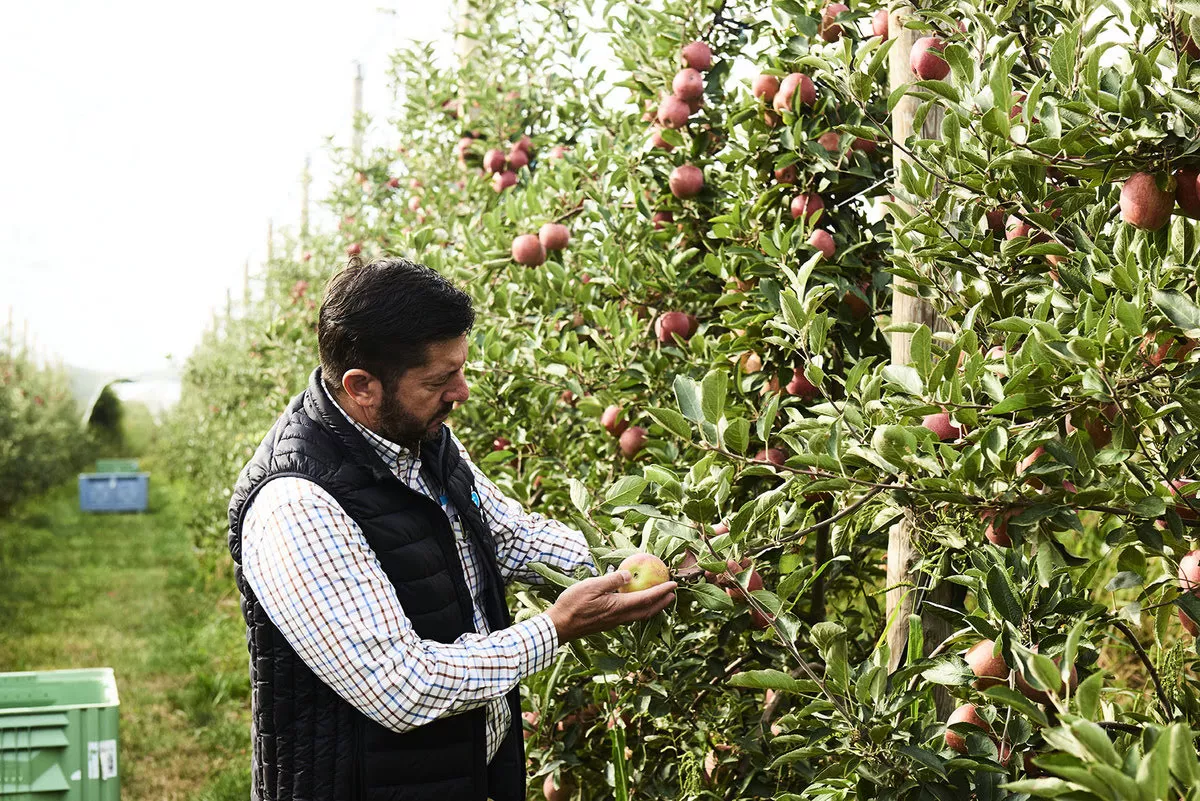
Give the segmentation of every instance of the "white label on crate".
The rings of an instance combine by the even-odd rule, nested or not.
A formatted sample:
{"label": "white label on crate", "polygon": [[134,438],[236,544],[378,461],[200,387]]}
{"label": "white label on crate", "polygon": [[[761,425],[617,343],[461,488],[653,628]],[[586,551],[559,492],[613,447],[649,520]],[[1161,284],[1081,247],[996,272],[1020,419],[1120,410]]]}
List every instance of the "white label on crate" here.
{"label": "white label on crate", "polygon": [[100,774],[99,751],[99,741],[88,741],[88,780],[95,780],[99,778]]}
{"label": "white label on crate", "polygon": [[117,742],[115,739],[105,740],[100,742],[100,756],[101,776],[102,780],[106,780],[116,777],[117,773]]}

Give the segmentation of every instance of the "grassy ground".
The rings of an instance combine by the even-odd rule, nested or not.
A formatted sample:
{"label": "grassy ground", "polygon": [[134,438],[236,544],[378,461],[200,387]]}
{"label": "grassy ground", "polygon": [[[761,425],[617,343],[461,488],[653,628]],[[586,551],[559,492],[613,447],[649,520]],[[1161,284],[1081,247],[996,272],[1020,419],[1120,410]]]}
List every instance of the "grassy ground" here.
{"label": "grassy ground", "polygon": [[151,513],[140,515],[86,515],[79,512],[75,484],[66,485],[22,507],[0,525],[0,672],[106,666],[114,668],[120,696],[120,767],[124,801],[222,801],[249,797],[249,687],[243,627],[232,581],[216,581],[202,574],[181,521],[186,500],[174,486],[151,479]]}

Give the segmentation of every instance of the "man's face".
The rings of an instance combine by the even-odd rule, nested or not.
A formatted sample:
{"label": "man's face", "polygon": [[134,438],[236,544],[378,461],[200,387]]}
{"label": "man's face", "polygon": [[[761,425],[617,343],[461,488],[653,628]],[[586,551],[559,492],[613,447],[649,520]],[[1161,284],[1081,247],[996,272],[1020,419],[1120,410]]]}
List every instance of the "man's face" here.
{"label": "man's face", "polygon": [[456,339],[428,344],[426,365],[410,368],[393,387],[385,387],[373,428],[383,437],[414,450],[424,441],[435,439],[440,431],[440,425],[457,405],[464,403],[469,397],[469,388],[465,379],[464,366],[469,352],[466,334]]}

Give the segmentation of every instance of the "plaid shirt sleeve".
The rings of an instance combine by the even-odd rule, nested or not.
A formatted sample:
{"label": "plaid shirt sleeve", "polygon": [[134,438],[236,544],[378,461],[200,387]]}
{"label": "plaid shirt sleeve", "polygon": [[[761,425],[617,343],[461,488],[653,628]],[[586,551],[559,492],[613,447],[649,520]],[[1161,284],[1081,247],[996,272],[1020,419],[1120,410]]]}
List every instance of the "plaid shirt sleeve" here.
{"label": "plaid shirt sleeve", "polygon": [[481,706],[501,697],[524,678],[549,666],[558,647],[556,628],[545,613],[491,634],[466,634],[449,644],[420,639],[403,611],[392,586],[358,526],[327,492],[305,479],[283,477],[270,481],[254,500],[243,525],[243,572],[246,580],[273,623],[316,675],[346,700],[378,723],[401,733],[436,719]]}
{"label": "plaid shirt sleeve", "polygon": [[529,583],[545,583],[542,578],[528,568],[531,563],[540,562],[561,572],[570,574],[579,566],[586,566],[594,575],[598,572],[583,533],[560,522],[526,510],[519,502],[504,495],[479,469],[471,460],[465,448],[455,435],[451,434],[453,442],[473,472],[483,511],[496,542],[500,569],[505,581],[517,580]]}

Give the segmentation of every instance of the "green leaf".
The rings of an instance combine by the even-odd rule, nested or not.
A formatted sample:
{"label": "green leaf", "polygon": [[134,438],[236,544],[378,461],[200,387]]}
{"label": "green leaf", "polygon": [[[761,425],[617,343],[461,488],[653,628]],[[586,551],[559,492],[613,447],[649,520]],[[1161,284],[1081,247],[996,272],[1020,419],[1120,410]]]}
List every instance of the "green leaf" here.
{"label": "green leaf", "polygon": [[999,565],[994,565],[988,572],[986,583],[989,599],[1003,617],[1009,622],[1019,629],[1023,627],[1024,611],[1018,597],[1018,592],[1009,575]]}
{"label": "green leaf", "polygon": [[1152,294],[1152,299],[1154,303],[1168,318],[1175,327],[1181,329],[1186,336],[1193,338],[1200,338],[1200,308],[1189,298],[1184,294],[1176,290],[1169,289],[1165,290],[1156,289]]}
{"label": "green leaf", "polygon": [[745,453],[749,444],[749,434],[750,426],[748,420],[740,417],[728,422],[723,432],[723,439],[726,449],[737,454]]}
{"label": "green leaf", "polygon": [[931,683],[948,686],[964,686],[975,680],[975,675],[968,665],[959,657],[947,657],[939,660],[931,667],[921,673],[922,677]]}
{"label": "green leaf", "polygon": [[586,516],[589,513],[591,505],[591,494],[582,482],[574,478],[570,478],[568,481],[571,502],[579,512]]}
{"label": "green leaf", "polygon": [[734,603],[723,590],[708,583],[702,583],[685,588],[681,588],[684,592],[691,595],[703,608],[714,611],[724,612],[733,611]]}
{"label": "green leaf", "polygon": [[754,689],[769,689],[784,692],[799,694],[811,694],[818,691],[817,685],[812,681],[796,679],[787,673],[773,669],[743,671],[731,676],[728,682],[730,686]]}
{"label": "green leaf", "polygon": [[567,588],[576,584],[578,580],[561,573],[542,563],[538,562],[534,562],[529,565],[531,570],[552,584],[563,588]]}
{"label": "green leaf", "polygon": [[718,370],[711,370],[706,374],[701,383],[702,393],[702,409],[705,419],[716,424],[722,416],[726,400],[728,384],[728,377],[725,372]]}
{"label": "green leaf", "polygon": [[996,685],[985,690],[984,695],[991,701],[1008,706],[1020,712],[1041,726],[1047,725],[1047,719],[1045,713],[1032,701],[1027,698],[1021,693],[1005,685]]}
{"label": "green leaf", "polygon": [[1095,759],[1114,767],[1121,767],[1122,761],[1104,730],[1094,722],[1085,720],[1079,720],[1071,723],[1071,729],[1076,738]]}
{"label": "green leaf", "polygon": [[1098,671],[1079,684],[1073,696],[1072,700],[1079,715],[1092,720],[1099,715],[1099,708],[1100,694],[1104,684],[1104,672]]}
{"label": "green leaf", "polygon": [[660,408],[648,408],[646,413],[656,422],[671,433],[685,440],[691,440],[693,433],[692,427],[684,416],[672,409]]}
{"label": "green leaf", "polygon": [[1078,66],[1075,62],[1075,57],[1079,41],[1079,32],[1077,27],[1071,27],[1056,40],[1051,51],[1050,62],[1051,68],[1059,84],[1065,87],[1072,85],[1078,70]]}
{"label": "green leaf", "polygon": [[924,393],[924,384],[919,374],[913,367],[906,365],[887,365],[882,372],[883,378],[890,383],[896,385],[911,395],[920,396]]}
{"label": "green leaf", "polygon": [[780,404],[780,395],[776,393],[771,395],[764,409],[756,422],[756,432],[759,439],[763,442],[767,442]]}
{"label": "green leaf", "polygon": [[623,477],[610,487],[605,497],[605,503],[612,506],[624,506],[632,504],[638,499],[648,483],[646,479],[641,476],[630,475]]}
{"label": "green leaf", "polygon": [[700,387],[694,380],[684,375],[677,375],[674,381],[673,386],[680,409],[685,418],[693,422],[702,422],[704,418],[701,401]]}

